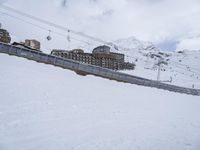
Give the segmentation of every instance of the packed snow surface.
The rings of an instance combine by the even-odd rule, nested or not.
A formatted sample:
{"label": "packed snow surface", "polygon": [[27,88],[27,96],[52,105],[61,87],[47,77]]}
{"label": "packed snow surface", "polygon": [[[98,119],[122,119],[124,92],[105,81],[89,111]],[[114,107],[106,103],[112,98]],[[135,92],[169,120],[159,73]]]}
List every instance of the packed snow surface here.
{"label": "packed snow surface", "polygon": [[200,97],[170,92],[162,90],[117,82],[92,76],[77,76],[74,72],[48,65],[38,63],[21,58],[0,54],[0,146],[0,150],[61,150],[131,150],[129,149],[138,150],[200,150]]}

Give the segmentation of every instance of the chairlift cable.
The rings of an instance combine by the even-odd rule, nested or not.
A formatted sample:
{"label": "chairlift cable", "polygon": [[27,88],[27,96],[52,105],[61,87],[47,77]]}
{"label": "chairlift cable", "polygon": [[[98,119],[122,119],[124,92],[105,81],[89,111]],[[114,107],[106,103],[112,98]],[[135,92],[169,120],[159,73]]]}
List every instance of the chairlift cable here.
{"label": "chairlift cable", "polygon": [[74,34],[85,37],[86,38],[91,39],[98,42],[106,44],[107,42],[98,38],[93,37],[88,35],[84,33],[73,30],[70,29],[56,24],[43,19],[30,15],[15,9],[8,6],[2,5],[0,5],[0,7],[6,10],[11,11],[18,14],[28,18],[30,18],[37,21],[42,23],[45,24],[46,24],[53,27],[58,28],[65,31],[69,31]]}
{"label": "chairlift cable", "polygon": [[[49,29],[47,29],[41,26],[30,22],[15,16],[9,14],[4,12],[0,11],[0,13],[12,18],[16,19],[20,21],[31,25],[41,29],[42,30],[47,31],[45,32],[49,32]],[[53,33],[63,37],[67,37],[65,34],[57,32],[58,31],[51,30],[51,33]],[[86,43],[86,44],[90,45],[90,43],[82,40],[80,40],[71,36],[70,38],[80,42]]]}

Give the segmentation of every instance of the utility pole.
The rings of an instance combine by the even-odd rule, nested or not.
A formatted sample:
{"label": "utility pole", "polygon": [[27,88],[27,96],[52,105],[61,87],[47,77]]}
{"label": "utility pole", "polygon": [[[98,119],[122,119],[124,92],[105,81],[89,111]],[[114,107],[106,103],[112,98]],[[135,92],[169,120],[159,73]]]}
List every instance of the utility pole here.
{"label": "utility pole", "polygon": [[170,76],[170,82],[171,84],[173,79],[172,76]]}
{"label": "utility pole", "polygon": [[157,66],[158,64],[158,70],[157,77],[157,81],[160,81],[160,76],[162,64],[167,65],[167,62],[165,61],[164,60],[162,57],[159,59]]}
{"label": "utility pole", "polygon": [[158,63],[158,70],[157,77],[157,81],[161,80],[160,79],[160,73],[161,67],[161,63]]}
{"label": "utility pole", "polygon": [[65,7],[67,4],[67,0],[63,0],[62,5],[63,6]]}

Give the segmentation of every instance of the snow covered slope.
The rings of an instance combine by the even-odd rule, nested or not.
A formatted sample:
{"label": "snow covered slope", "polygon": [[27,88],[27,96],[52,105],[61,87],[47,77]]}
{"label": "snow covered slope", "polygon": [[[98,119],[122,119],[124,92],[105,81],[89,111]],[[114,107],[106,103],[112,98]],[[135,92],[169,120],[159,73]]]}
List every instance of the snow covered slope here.
{"label": "snow covered slope", "polygon": [[155,89],[112,81],[92,76],[81,77],[70,71],[47,65],[41,64],[21,58],[12,57],[0,53],[0,150],[36,150],[42,150],[46,149],[51,150],[59,149],[88,150],[94,150],[98,149],[107,150],[128,150],[132,149],[139,150],[153,150],[157,149],[168,150],[174,149],[179,150],[187,149],[188,150],[199,150],[200,146],[200,125],[199,110],[200,104],[199,97],[181,94]]}
{"label": "snow covered slope", "polygon": [[[163,82],[167,82],[170,84],[179,85],[179,86],[200,88],[200,51],[185,50],[180,52],[159,51],[152,43],[148,42],[141,41],[133,37],[125,39],[123,39],[114,42],[122,48],[118,50],[120,51],[120,52],[125,54],[126,58],[127,61],[132,62],[136,64],[136,69],[132,71],[124,71],[127,73],[147,78],[155,80],[157,80],[158,68],[158,61],[162,58],[167,64],[161,66],[161,74],[160,81]],[[172,79],[172,80],[171,84],[169,81]]]}
{"label": "snow covered slope", "polygon": [[156,52],[160,50],[157,48],[156,47],[153,43],[139,40],[137,38],[133,37],[128,37],[130,38],[119,39],[115,41],[116,44],[124,48],[123,49],[123,50],[128,51],[145,51],[145,50],[147,51]]}
{"label": "snow covered slope", "polygon": [[[190,53],[185,55],[185,54],[172,53],[171,56],[167,57],[168,58],[164,57],[164,58],[168,64],[166,65],[162,65],[161,70],[160,81],[162,82],[166,82],[169,84],[177,85],[192,88],[190,87],[194,87],[200,89],[200,68],[199,70],[200,62],[200,52],[190,52]],[[127,73],[147,78],[155,80],[157,79],[158,69],[158,60],[160,59],[153,59],[148,56],[144,56],[143,59],[139,59],[136,63],[136,69],[132,71],[124,71]],[[169,81],[172,79],[172,82]]]}

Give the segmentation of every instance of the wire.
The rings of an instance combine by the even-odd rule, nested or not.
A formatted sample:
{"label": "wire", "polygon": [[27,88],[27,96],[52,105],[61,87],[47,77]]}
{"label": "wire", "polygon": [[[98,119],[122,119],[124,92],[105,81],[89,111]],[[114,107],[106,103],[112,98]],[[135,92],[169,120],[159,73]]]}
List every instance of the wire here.
{"label": "wire", "polygon": [[176,62],[171,60],[170,62],[174,63],[178,65],[188,67],[194,70],[196,70],[200,71],[200,69],[198,68],[192,67],[188,65]]}
{"label": "wire", "polygon": [[180,72],[182,71],[175,70],[169,67],[164,67],[166,68],[173,71],[174,72],[176,72],[185,76],[195,79],[200,81],[200,77],[199,79],[198,76],[194,77],[194,75],[189,74],[191,75],[184,73],[186,72]]}
{"label": "wire", "polygon": [[2,5],[0,5],[0,7],[6,10],[11,11],[18,14],[26,17],[35,20],[44,24],[46,24],[53,27],[58,28],[65,31],[81,36],[85,37],[89,39],[91,39],[95,41],[109,45],[113,45],[114,44],[110,44],[107,42],[98,38],[93,37],[89,35],[85,34],[84,33],[69,29],[69,28],[64,27],[60,25],[58,25],[54,23],[50,22],[46,20],[44,20],[40,18],[30,15],[15,9],[8,6]]}
{"label": "wire", "polygon": [[[191,72],[200,76],[200,72],[196,71],[194,71],[190,69],[192,67],[186,66],[182,66],[182,67],[176,64],[170,63],[171,64],[176,67],[186,71]],[[184,68],[183,69],[183,67],[184,67]],[[186,68],[185,69],[185,67],[186,67]],[[189,69],[191,70],[188,70]]]}
{"label": "wire", "polygon": [[0,12],[0,16],[4,15],[4,14]]}
{"label": "wire", "polygon": [[[41,30],[48,31],[49,31],[49,30],[41,26],[30,22],[15,16],[9,14],[4,12],[0,11],[0,13],[10,17],[18,20],[31,25],[41,29]],[[51,30],[51,32],[63,37],[67,37],[68,36],[62,33],[57,32],[53,30]],[[78,38],[71,37],[71,39],[73,39],[77,41],[87,43],[85,44],[89,44],[91,43],[82,40],[76,39]]]}
{"label": "wire", "polygon": [[37,27],[43,30],[48,31],[47,29],[41,26],[37,25],[25,20],[15,16],[9,14],[1,11],[0,12],[1,13],[5,15],[16,19],[29,24]]}

